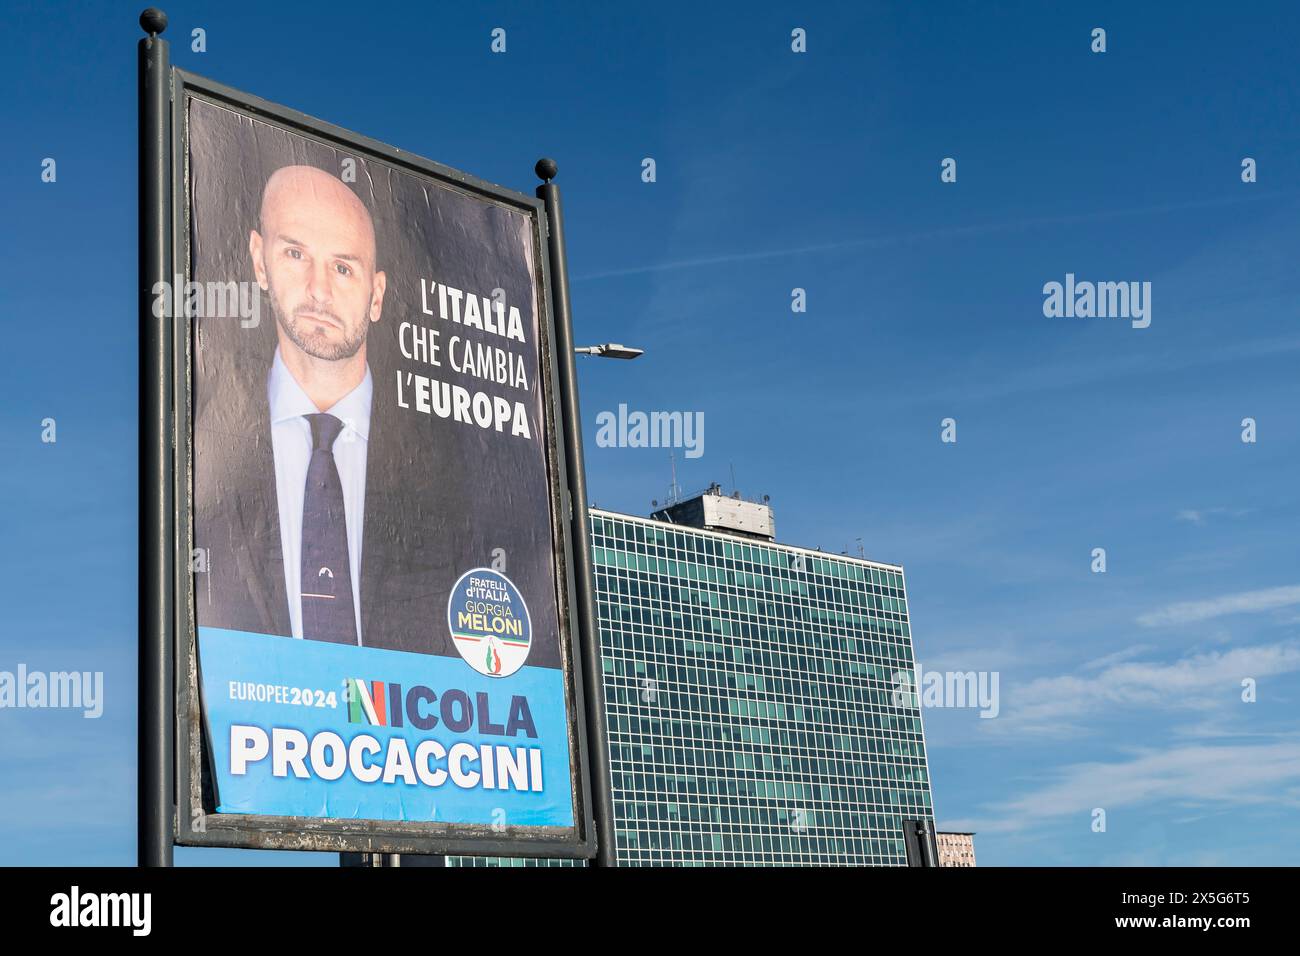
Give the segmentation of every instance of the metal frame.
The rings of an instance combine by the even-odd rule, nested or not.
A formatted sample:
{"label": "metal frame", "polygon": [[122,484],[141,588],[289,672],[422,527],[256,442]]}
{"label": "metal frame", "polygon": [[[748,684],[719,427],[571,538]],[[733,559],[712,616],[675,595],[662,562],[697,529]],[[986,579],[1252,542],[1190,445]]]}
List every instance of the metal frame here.
{"label": "metal frame", "polygon": [[169,419],[171,332],[170,324],[152,313],[155,283],[171,280],[171,187],[169,104],[170,82],[169,44],[158,35],[166,27],[166,16],[150,7],[139,20],[149,36],[138,41],[138,135],[139,419],[138,637],[137,792],[137,858],[141,866],[164,867],[172,864],[172,836],[175,798],[173,770],[174,698],[172,655],[173,590],[171,561],[174,536]]}
{"label": "metal frame", "polygon": [[595,865],[605,867],[617,866],[617,853],[612,788],[612,772],[604,698],[602,657],[595,600],[594,577],[582,441],[568,282],[567,257],[559,186],[550,180],[557,172],[554,162],[545,158],[537,163],[536,172],[545,180],[535,191],[544,204],[548,228],[548,257],[555,276],[551,289],[557,333],[557,347],[561,353],[558,369],[560,388],[557,394],[563,399],[564,447],[572,469],[569,482],[571,537],[576,543],[576,573],[585,585],[577,591],[578,630],[583,634],[582,657],[586,672],[586,723],[594,732],[588,755],[590,770],[595,777],[594,808],[598,842]]}
{"label": "metal frame", "polygon": [[[549,394],[544,397],[553,543],[557,547],[557,600],[567,695],[574,827],[510,827],[502,834],[485,824],[410,823],[214,813],[204,802],[203,723],[199,691],[193,573],[188,572],[193,545],[192,496],[191,369],[192,326],[187,315],[174,322],[173,343],[156,342],[162,354],[161,376],[170,377],[171,459],[164,494],[174,505],[175,534],[161,530],[162,559],[171,563],[174,610],[170,608],[175,664],[175,817],[173,838],[182,845],[351,852],[520,856],[613,860],[613,834],[598,636],[594,623],[585,508],[585,491],[563,258],[556,262],[547,202],[485,181],[185,71],[171,69],[171,176],[163,195],[172,208],[159,214],[171,233],[163,275],[190,278],[187,151],[188,145],[187,107],[191,98],[201,99],[484,200],[512,207],[530,217],[533,229],[540,335],[540,372]],[[554,307],[553,270],[565,290],[562,311]],[[148,528],[143,507],[141,540],[156,541],[158,529]],[[602,819],[598,851],[594,806]],[[142,251],[146,192],[142,187]],[[142,183],[145,178],[142,125]],[[599,768],[593,787],[592,766]]]}

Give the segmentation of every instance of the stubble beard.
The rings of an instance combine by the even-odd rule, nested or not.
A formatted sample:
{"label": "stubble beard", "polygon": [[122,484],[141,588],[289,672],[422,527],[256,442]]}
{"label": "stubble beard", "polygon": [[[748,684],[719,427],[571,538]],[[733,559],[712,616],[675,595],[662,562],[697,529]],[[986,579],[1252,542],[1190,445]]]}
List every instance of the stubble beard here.
{"label": "stubble beard", "polygon": [[354,357],[365,342],[369,325],[364,316],[358,324],[354,335],[348,335],[346,324],[334,313],[326,309],[297,307],[332,319],[344,329],[344,341],[331,340],[326,330],[313,330],[313,320],[300,320],[295,312],[286,315],[281,308],[273,286],[268,291],[273,312],[279,325],[294,345],[307,355],[326,361],[341,361]]}

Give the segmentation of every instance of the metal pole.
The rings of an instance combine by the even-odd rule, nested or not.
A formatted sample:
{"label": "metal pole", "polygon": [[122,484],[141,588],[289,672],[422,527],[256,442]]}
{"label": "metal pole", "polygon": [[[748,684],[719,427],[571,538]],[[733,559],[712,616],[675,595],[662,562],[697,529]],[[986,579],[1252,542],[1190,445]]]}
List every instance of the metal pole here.
{"label": "metal pole", "polygon": [[922,819],[920,823],[920,836],[922,840],[922,850],[926,867],[936,867],[940,865],[937,855],[936,838],[933,825],[928,819]]}
{"label": "metal pole", "polygon": [[536,188],[536,196],[544,202],[548,223],[548,244],[553,312],[555,320],[559,386],[566,419],[571,425],[564,434],[571,507],[570,528],[574,549],[578,636],[583,679],[589,768],[598,851],[592,866],[616,866],[616,853],[611,772],[607,733],[600,638],[596,619],[581,424],[573,342],[565,244],[559,187],[553,182],[558,170],[554,160],[545,158],[538,160],[534,170],[543,183]]}
{"label": "metal pole", "polygon": [[172,708],[173,681],[170,639],[172,631],[172,503],[170,499],[170,320],[153,316],[154,289],[157,282],[170,282],[170,83],[169,44],[159,37],[168,24],[164,12],[150,7],[138,19],[148,36],[138,42],[138,138],[139,160],[138,204],[139,276],[139,441],[138,742],[138,865],[154,867],[173,865]]}

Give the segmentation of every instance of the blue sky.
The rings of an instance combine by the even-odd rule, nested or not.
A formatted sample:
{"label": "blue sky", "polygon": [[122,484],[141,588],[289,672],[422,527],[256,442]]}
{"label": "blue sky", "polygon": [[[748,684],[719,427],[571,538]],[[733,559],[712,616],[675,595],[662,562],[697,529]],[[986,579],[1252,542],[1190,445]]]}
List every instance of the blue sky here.
{"label": "blue sky", "polygon": [[[1292,5],[972,4],[560,4],[386,5],[381,16],[344,4],[166,4],[174,64],[514,188],[532,191],[537,156],[555,156],[564,190],[577,339],[639,345],[648,355],[634,363],[588,360],[580,367],[591,499],[602,507],[644,514],[671,482],[666,451],[595,447],[595,414],[618,407],[705,413],[705,456],[677,462],[679,483],[693,489],[715,480],[773,498],[779,539],[904,564],[917,651],[925,668],[1000,672],[1001,716],[951,709],[925,712],[939,825],[976,830],[980,864],[1296,863],[1300,839],[1300,611],[1299,274],[1300,18]],[[0,156],[5,201],[0,500],[0,590],[9,613],[0,637],[0,668],[103,670],[109,687],[106,715],[0,711],[0,862],[131,863],[134,855],[135,477],[135,4],[12,4],[0,50],[6,145]],[[1097,281],[1151,281],[1152,323],[1044,317],[1042,286],[1069,273]],[[179,863],[247,862],[233,851],[178,851]],[[507,29],[507,54],[491,55],[489,31]],[[792,28],[807,29],[808,53],[790,52]],[[58,160],[57,183],[40,182],[42,158]],[[957,159],[957,183],[940,182],[942,158]],[[57,444],[39,441],[45,417],[58,420]],[[940,420],[957,420],[957,443],[940,442]],[[1258,182],[1241,182],[1242,157],[1258,161]],[[207,53],[188,49],[192,28],[207,30]],[[1107,29],[1107,52],[1090,52],[1090,31]],[[1107,573],[1089,571],[1095,547],[1107,549]],[[807,289],[807,313],[791,313],[794,287]],[[1257,702],[1241,702],[1241,679],[1257,680]],[[1258,442],[1240,441],[1244,417],[1257,420]],[[1092,808],[1107,809],[1106,833],[1091,831]],[[657,182],[641,182],[643,158],[656,159]]]}

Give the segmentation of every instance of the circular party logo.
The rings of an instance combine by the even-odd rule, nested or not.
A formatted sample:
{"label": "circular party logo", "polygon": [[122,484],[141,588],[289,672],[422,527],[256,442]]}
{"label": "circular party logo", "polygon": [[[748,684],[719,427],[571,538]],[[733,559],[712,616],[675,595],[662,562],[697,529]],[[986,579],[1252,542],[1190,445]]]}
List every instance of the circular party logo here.
{"label": "circular party logo", "polygon": [[451,591],[448,607],[448,625],[459,653],[474,670],[489,677],[506,677],[516,672],[526,661],[531,646],[531,624],[527,606],[520,592],[505,575],[487,568],[478,568],[464,573]]}

